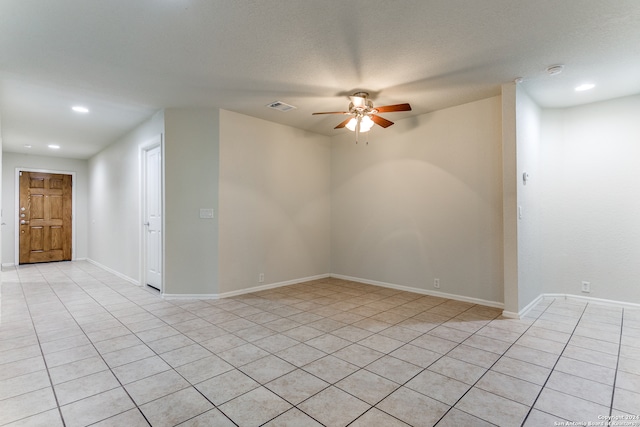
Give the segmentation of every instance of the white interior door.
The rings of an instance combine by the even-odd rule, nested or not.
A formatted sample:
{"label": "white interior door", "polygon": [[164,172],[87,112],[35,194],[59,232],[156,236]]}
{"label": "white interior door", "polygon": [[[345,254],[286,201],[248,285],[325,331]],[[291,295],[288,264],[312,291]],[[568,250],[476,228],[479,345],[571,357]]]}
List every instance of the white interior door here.
{"label": "white interior door", "polygon": [[162,172],[161,147],[157,146],[145,152],[145,198],[144,203],[146,235],[145,242],[145,272],[146,284],[162,291]]}

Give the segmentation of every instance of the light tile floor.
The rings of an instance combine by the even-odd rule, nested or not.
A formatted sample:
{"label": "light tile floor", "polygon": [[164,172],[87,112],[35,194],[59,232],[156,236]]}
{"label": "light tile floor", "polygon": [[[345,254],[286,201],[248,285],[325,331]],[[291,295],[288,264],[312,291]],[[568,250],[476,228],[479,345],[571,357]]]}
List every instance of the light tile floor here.
{"label": "light tile floor", "polygon": [[[84,261],[27,266],[3,272],[0,294],[0,425],[23,426],[316,426],[554,426],[563,421],[597,422],[606,417],[632,418],[640,412],[640,311],[565,300],[544,300],[523,320],[504,319],[498,309],[335,279],[320,280],[219,300],[164,301],[155,293],[133,285]],[[640,425],[638,418],[617,425]]]}

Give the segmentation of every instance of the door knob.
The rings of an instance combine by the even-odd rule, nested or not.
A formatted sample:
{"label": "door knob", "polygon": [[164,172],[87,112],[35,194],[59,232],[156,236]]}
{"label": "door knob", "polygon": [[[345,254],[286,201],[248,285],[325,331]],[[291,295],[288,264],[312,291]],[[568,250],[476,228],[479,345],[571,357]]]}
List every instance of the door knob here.
{"label": "door knob", "polygon": [[25,225],[29,223],[29,222],[25,220],[21,220],[20,223],[21,225]]}

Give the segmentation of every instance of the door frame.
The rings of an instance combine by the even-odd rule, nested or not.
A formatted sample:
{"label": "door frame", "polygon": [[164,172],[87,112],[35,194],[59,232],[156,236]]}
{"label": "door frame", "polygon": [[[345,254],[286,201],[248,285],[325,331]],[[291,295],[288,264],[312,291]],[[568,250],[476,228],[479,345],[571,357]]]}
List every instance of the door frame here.
{"label": "door frame", "polygon": [[77,185],[76,178],[76,172],[26,167],[15,167],[14,204],[14,265],[19,266],[20,242],[19,217],[18,213],[20,201],[20,172],[30,172],[56,174],[71,175],[72,179],[72,215],[71,256],[72,261],[76,261],[76,189]]}
{"label": "door frame", "polygon": [[146,220],[145,216],[146,186],[146,153],[151,150],[160,147],[161,163],[160,175],[161,174],[160,190],[162,217],[161,244],[161,280],[160,293],[164,295],[165,275],[165,172],[165,150],[163,136],[160,134],[143,143],[139,144],[138,148],[139,166],[139,245],[140,249],[139,254],[139,282],[141,287],[146,288],[147,284],[146,275],[147,271],[146,266],[146,252],[147,234],[144,224]]}

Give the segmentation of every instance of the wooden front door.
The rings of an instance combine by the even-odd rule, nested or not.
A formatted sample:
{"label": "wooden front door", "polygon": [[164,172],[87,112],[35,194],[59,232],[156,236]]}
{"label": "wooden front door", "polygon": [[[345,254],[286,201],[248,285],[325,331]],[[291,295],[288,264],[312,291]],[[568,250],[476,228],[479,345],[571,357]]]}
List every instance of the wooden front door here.
{"label": "wooden front door", "polygon": [[20,199],[17,217],[19,222],[19,264],[71,260],[72,206],[72,175],[31,172],[22,171],[20,175]]}

